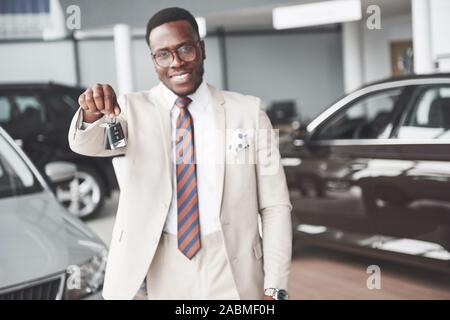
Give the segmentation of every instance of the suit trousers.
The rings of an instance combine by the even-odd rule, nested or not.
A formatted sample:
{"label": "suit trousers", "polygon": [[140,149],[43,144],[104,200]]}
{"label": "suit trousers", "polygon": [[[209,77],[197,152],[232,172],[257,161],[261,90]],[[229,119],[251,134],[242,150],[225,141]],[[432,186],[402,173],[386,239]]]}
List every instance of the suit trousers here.
{"label": "suit trousers", "polygon": [[153,300],[170,300],[174,299],[187,300],[220,299],[224,299],[228,300],[239,299],[239,295],[236,288],[232,274],[231,268],[228,261],[225,246],[221,232],[218,231],[201,237],[201,248],[197,254],[190,260],[178,249],[177,236],[169,233],[163,232],[153,260],[148,271],[146,283],[148,299]]}

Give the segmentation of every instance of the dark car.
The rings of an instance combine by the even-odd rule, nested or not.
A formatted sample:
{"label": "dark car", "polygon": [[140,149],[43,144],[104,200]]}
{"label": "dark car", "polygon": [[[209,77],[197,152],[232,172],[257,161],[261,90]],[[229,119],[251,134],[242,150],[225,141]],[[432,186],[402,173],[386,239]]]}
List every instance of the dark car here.
{"label": "dark car", "polygon": [[346,96],[334,104],[309,124],[304,132],[297,132],[292,140],[280,146],[294,209],[296,240],[410,263],[450,273],[450,74],[430,75],[391,79],[368,85]]}
{"label": "dark car", "polygon": [[4,128],[23,149],[46,179],[44,167],[48,163],[54,161],[69,161],[77,165],[77,173],[75,179],[66,185],[57,187],[54,191],[57,198],[74,215],[81,218],[90,217],[99,211],[103,204],[105,197],[110,196],[112,190],[118,187],[114,173],[111,158],[95,158],[82,156],[71,151],[68,144],[67,135],[71,119],[78,108],[78,97],[84,90],[83,88],[71,87],[49,83],[47,84],[16,84],[0,85],[0,126]]}

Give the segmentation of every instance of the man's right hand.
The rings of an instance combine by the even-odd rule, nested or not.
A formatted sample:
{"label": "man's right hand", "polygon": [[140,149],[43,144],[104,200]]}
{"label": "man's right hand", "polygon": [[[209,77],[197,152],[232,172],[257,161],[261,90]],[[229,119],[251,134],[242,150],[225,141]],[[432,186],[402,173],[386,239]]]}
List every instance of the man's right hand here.
{"label": "man's right hand", "polygon": [[83,93],[79,97],[78,101],[80,106],[83,110],[83,122],[91,123],[99,119],[104,115],[111,116],[113,115],[118,116],[121,111],[119,104],[118,104],[116,95],[112,87],[108,84],[97,84],[91,87],[90,87]]}

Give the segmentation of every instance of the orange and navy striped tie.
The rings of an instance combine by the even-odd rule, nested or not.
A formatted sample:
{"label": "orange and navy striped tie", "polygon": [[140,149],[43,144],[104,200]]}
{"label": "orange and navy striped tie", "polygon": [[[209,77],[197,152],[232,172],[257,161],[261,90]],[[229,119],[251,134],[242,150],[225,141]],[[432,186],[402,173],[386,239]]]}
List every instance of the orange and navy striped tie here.
{"label": "orange and navy striped tie", "polygon": [[177,200],[178,248],[187,258],[192,259],[201,247],[197,182],[194,141],[194,128],[192,118],[187,106],[193,101],[187,97],[178,97],[175,104],[180,110],[176,123],[176,167],[177,189]]}

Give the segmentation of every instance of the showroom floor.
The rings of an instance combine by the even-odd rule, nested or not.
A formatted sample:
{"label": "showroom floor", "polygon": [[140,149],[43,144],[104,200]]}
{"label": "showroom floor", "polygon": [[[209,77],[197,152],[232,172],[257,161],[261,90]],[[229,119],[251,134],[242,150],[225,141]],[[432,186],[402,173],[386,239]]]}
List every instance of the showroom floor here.
{"label": "showroom floor", "polygon": [[[290,286],[291,299],[450,299],[450,281],[447,275],[375,259],[357,256],[325,249],[312,247],[295,248],[292,263]],[[88,221],[88,225],[109,245],[118,199],[117,191],[111,199],[106,202],[103,210],[97,217]],[[378,265],[381,270],[381,289],[368,290],[366,282],[370,274],[366,273],[368,265]]]}

